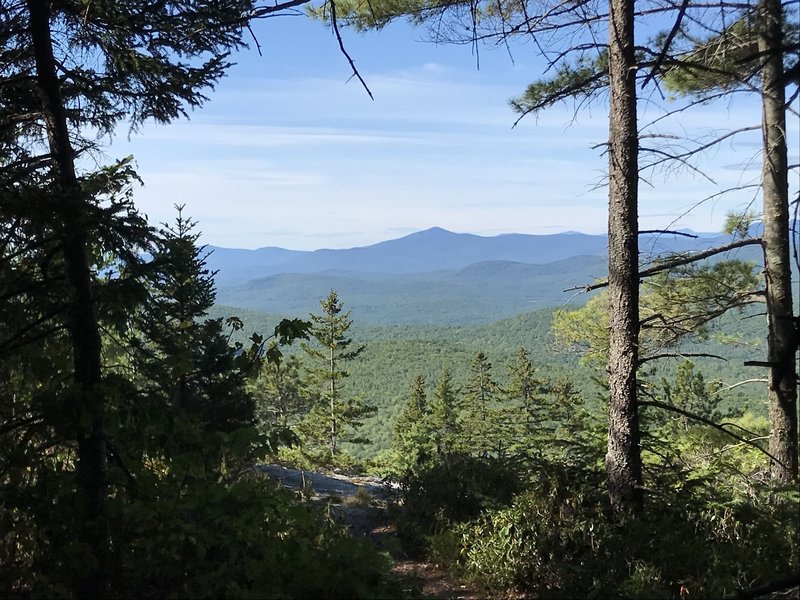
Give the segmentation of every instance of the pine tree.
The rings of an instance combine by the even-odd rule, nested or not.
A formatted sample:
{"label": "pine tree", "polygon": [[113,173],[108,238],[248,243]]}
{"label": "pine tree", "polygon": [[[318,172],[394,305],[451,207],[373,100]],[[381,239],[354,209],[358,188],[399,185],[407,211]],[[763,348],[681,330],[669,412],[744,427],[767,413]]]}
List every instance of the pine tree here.
{"label": "pine tree", "polygon": [[[277,429],[286,431],[295,426],[308,410],[308,400],[304,390],[305,384],[301,375],[301,361],[297,355],[291,355],[286,358],[278,361],[266,361],[262,364],[257,377],[252,383],[249,388],[255,400],[257,418],[260,429],[265,433]],[[271,347],[276,347],[277,342],[272,342]]]}
{"label": "pine tree", "polygon": [[[213,275],[206,266],[204,248],[196,246],[199,235],[192,220],[184,217],[181,206],[177,206],[178,215],[174,226],[164,226],[160,246],[153,256],[150,295],[137,316],[133,340],[134,360],[145,401],[139,398],[132,410],[139,413],[141,419],[137,436],[150,433],[143,451],[160,455],[180,466],[176,475],[216,479],[234,458],[227,451],[236,436],[242,434],[253,437],[254,402],[245,389],[246,370],[249,365],[247,356],[229,344],[222,320],[205,318],[215,299]],[[153,411],[147,419],[140,411],[146,406]]]}
{"label": "pine tree", "polygon": [[436,386],[430,406],[430,427],[433,433],[433,448],[437,455],[445,455],[457,450],[459,436],[461,431],[458,422],[458,403],[457,394],[452,381],[452,373],[450,369],[445,367],[442,372]]}
{"label": "pine tree", "polygon": [[460,418],[460,426],[464,440],[464,446],[479,455],[485,456],[492,452],[498,452],[504,445],[499,409],[496,405],[500,397],[500,389],[497,383],[493,380],[491,372],[492,366],[483,352],[478,352],[475,356],[471,366],[470,375],[464,390]]}
{"label": "pine tree", "polygon": [[400,473],[404,472],[427,457],[431,451],[431,436],[433,432],[430,421],[430,413],[425,390],[425,380],[421,375],[417,375],[410,384],[409,396],[395,422],[392,449],[398,457]]}
{"label": "pine tree", "polygon": [[358,358],[365,348],[364,344],[353,346],[353,341],[348,332],[352,324],[349,311],[343,313],[343,306],[335,291],[331,290],[327,298],[320,301],[323,314],[310,316],[312,326],[309,333],[317,341],[316,345],[304,344],[304,349],[311,362],[307,366],[308,377],[315,404],[299,428],[306,444],[314,451],[326,446],[327,460],[333,460],[341,451],[341,442],[366,443],[366,439],[356,435],[364,418],[375,412],[375,408],[362,400],[347,396],[342,389],[344,380],[350,375],[343,364]]}
{"label": "pine tree", "polygon": [[[508,402],[514,407],[518,414],[522,412],[523,418],[516,421],[517,440],[514,445],[523,451],[537,449],[536,434],[542,427],[544,400],[542,396],[545,391],[544,383],[536,377],[536,372],[527,350],[521,347],[517,351],[514,362],[508,366],[508,376],[509,382],[504,391]],[[526,445],[531,447],[526,449]]]}

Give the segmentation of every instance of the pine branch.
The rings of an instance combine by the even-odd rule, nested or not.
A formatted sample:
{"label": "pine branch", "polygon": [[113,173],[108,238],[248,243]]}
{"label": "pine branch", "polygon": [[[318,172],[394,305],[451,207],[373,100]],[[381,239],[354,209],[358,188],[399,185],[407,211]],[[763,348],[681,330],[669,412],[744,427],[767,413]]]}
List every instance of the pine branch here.
{"label": "pine branch", "polygon": [[337,20],[335,0],[329,0],[331,12],[331,23],[333,31],[336,37],[341,52],[349,63],[353,74],[351,77],[356,77],[360,82],[362,86],[372,100],[374,101],[374,97],[371,91],[355,65],[353,60],[345,48]]}
{"label": "pine branch", "polygon": [[690,419],[695,420],[720,431],[740,442],[755,448],[764,454],[777,464],[782,465],[779,460],[766,450],[753,442],[734,433],[728,430],[723,426],[716,423],[708,419],[685,410],[668,404],[653,400],[646,401],[637,401],[638,406],[651,406],[680,414]]}
{"label": "pine branch", "polygon": [[[639,272],[638,277],[641,279],[678,267],[694,263],[716,255],[750,245],[762,244],[762,240],[760,237],[736,241],[726,245],[713,248],[687,256],[682,256],[668,260]],[[564,289],[563,292],[581,290],[587,293],[591,291],[603,288],[608,286],[608,281],[604,280],[594,284],[583,286],[576,286]]]}
{"label": "pine branch", "polygon": [[673,230],[641,230],[637,233],[640,235],[651,234],[657,234],[672,235],[688,237],[693,239],[697,239],[699,237],[697,235]]}
{"label": "pine branch", "polygon": [[707,353],[682,353],[679,352],[675,353],[663,353],[645,357],[644,358],[640,358],[638,362],[640,366],[645,363],[663,358],[677,358],[696,357],[715,358],[723,361],[727,361],[726,358],[718,355]]}

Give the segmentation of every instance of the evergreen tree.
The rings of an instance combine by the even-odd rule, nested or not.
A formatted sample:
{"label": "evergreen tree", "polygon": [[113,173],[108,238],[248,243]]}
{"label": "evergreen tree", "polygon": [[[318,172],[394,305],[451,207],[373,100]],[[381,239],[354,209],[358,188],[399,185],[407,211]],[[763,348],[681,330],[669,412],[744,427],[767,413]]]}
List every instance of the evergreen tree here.
{"label": "evergreen tree", "polygon": [[[529,354],[525,348],[520,347],[517,351],[514,361],[508,367],[508,376],[509,382],[505,390],[505,396],[510,404],[514,407],[517,413],[521,412],[523,416],[521,420],[517,418],[515,424],[518,438],[514,444],[520,451],[535,450],[539,447],[535,442],[536,434],[542,429],[543,411],[543,394],[545,390],[544,383],[537,378],[534,367]],[[531,448],[525,448],[528,444]]]}
{"label": "evergreen tree", "polygon": [[430,414],[425,389],[425,380],[421,375],[417,375],[410,384],[409,396],[395,422],[392,449],[398,457],[400,472],[404,472],[426,458],[432,449],[430,445],[432,432],[430,421]]}
{"label": "evergreen tree", "polygon": [[796,10],[780,0],[761,0],[753,4],[732,6],[727,9],[735,14],[706,40],[684,28],[681,32],[689,47],[679,51],[672,67],[666,70],[665,82],[671,90],[702,100],[714,99],[741,92],[757,92],[760,96],[762,111],[762,180],[763,232],[759,242],[763,248],[767,318],[767,360],[762,363],[768,370],[767,394],[771,426],[770,453],[774,458],[771,464],[771,475],[776,482],[786,483],[798,479],[797,321],[792,293],[790,172],[786,114],[791,102],[787,102],[787,87],[794,86],[796,99],[800,62],[796,51],[800,37]]}
{"label": "evergreen tree", "polygon": [[[149,296],[138,315],[131,344],[134,349],[134,362],[146,401],[138,399],[133,410],[140,413],[146,405],[154,412],[143,418],[137,436],[149,431],[144,451],[161,455],[176,464],[180,461],[185,472],[177,475],[216,479],[233,457],[224,455],[234,436],[246,433],[251,438],[255,422],[253,400],[245,389],[246,371],[251,365],[247,355],[230,345],[221,319],[203,319],[215,301],[213,274],[205,265],[205,249],[196,245],[199,235],[192,220],[184,217],[181,206],[177,206],[178,215],[174,226],[165,226],[159,246],[153,257]],[[154,414],[160,414],[161,418],[153,419]]]}
{"label": "evergreen tree", "polygon": [[499,409],[496,405],[500,397],[500,389],[497,383],[493,380],[491,372],[492,366],[483,352],[478,352],[472,361],[469,378],[465,387],[462,401],[460,417],[460,426],[464,440],[464,447],[480,455],[485,456],[492,452],[498,452],[506,443],[503,439],[503,435]]}
{"label": "evergreen tree", "polygon": [[347,396],[342,389],[344,381],[349,375],[344,364],[355,359],[366,349],[364,345],[353,346],[353,341],[348,332],[352,324],[349,311],[343,313],[343,306],[335,291],[331,290],[327,298],[320,301],[323,314],[310,316],[312,325],[309,333],[317,341],[316,345],[305,344],[303,347],[311,362],[307,365],[308,378],[314,398],[314,405],[299,428],[304,441],[313,450],[326,449],[327,459],[331,460],[341,453],[341,442],[364,443],[368,441],[356,434],[364,418],[375,412],[375,408],[362,400]]}
{"label": "evergreen tree", "polygon": [[[267,360],[262,364],[257,377],[250,385],[249,389],[255,399],[257,420],[260,428],[264,433],[277,429],[285,431],[296,426],[299,421],[308,410],[308,399],[304,390],[305,384],[301,375],[302,363],[297,355],[291,355],[284,359],[276,361]],[[277,347],[277,342],[272,342],[271,348]]]}
{"label": "evergreen tree", "polygon": [[458,440],[461,432],[458,422],[458,404],[457,393],[454,387],[451,370],[445,367],[442,371],[433,394],[433,400],[430,404],[430,427],[433,433],[433,446],[436,454],[441,455],[447,454],[457,450]]}
{"label": "evergreen tree", "polygon": [[[115,249],[135,261],[135,252],[122,253],[137,242],[135,231],[97,200],[111,188],[96,188],[99,178],[81,174],[79,156],[97,147],[97,141],[124,120],[136,127],[149,119],[166,122],[184,114],[187,106],[199,106],[205,98],[202,93],[221,77],[227,65],[225,55],[242,42],[241,18],[250,8],[249,3],[145,3],[132,1],[98,3],[29,1],[4,5],[0,25],[0,36],[3,40],[2,109],[3,162],[45,191],[34,217],[40,235],[36,243],[46,243],[42,233],[54,242],[53,266],[61,283],[64,309],[52,318],[59,330],[68,332],[74,390],[61,399],[80,418],[71,422],[71,434],[62,426],[62,438],[70,434],[77,447],[76,469],[80,522],[74,536],[88,546],[91,556],[71,587],[80,596],[103,597],[110,574],[110,557],[107,423],[115,409],[104,377],[102,341],[103,315],[114,312],[115,305],[98,296],[95,273],[99,237],[104,229],[114,238]],[[132,182],[132,170],[117,170],[117,178]]]}

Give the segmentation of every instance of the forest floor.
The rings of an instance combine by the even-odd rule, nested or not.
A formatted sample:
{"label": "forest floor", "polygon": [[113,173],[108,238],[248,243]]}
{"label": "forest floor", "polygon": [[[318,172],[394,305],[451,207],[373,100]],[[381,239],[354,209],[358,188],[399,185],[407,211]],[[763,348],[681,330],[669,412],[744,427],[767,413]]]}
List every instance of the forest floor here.
{"label": "forest floor", "polygon": [[390,517],[391,491],[376,477],[360,477],[304,471],[273,465],[264,465],[260,470],[289,488],[306,492],[313,501],[331,503],[335,517],[348,528],[354,537],[365,537],[371,540],[378,551],[388,552],[393,561],[391,575],[402,589],[404,598],[413,599],[419,598],[461,600],[475,600],[488,597],[486,592],[478,591],[455,579],[437,565],[407,554],[404,550]]}

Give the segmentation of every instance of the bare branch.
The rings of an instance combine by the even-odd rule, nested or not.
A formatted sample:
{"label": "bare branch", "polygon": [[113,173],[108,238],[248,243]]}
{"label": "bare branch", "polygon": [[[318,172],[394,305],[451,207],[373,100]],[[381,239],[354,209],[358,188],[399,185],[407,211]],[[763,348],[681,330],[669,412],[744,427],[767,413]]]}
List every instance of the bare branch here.
{"label": "bare branch", "polygon": [[675,37],[679,30],[687,8],[689,4],[689,0],[682,0],[682,2],[672,28],[669,33],[663,45],[660,53],[653,65],[649,73],[645,78],[641,85],[644,89],[648,83],[653,79],[663,63],[668,53],[670,47]]}
{"label": "bare branch", "polygon": [[715,395],[724,392],[729,391],[738,387],[744,385],[751,383],[767,383],[769,379],[765,378],[750,378],[722,388],[712,393],[711,395]]}
{"label": "bare branch", "polygon": [[726,358],[718,355],[706,353],[695,353],[689,352],[685,353],[679,352],[674,353],[662,353],[646,357],[640,358],[639,363],[640,366],[648,362],[664,358],[683,358],[692,357],[713,358],[728,362]]}
{"label": "bare branch", "polygon": [[310,0],[288,0],[285,2],[280,2],[270,6],[263,6],[255,8],[248,14],[243,17],[247,20],[257,18],[262,18],[282,11],[301,6],[310,2]]}
{"label": "bare branch", "polygon": [[750,600],[765,596],[774,597],[779,597],[772,594],[779,591],[792,589],[800,584],[800,575],[796,575],[787,577],[769,582],[759,587],[746,590],[739,590],[725,597],[725,600]]}
{"label": "bare branch", "polygon": [[336,12],[336,7],[335,0],[329,0],[329,3],[331,11],[331,22],[333,31],[336,37],[341,52],[345,57],[349,63],[353,74],[351,77],[356,77],[360,82],[370,98],[370,99],[374,101],[374,96],[356,67],[353,60],[345,48],[338,24]]}
{"label": "bare branch", "polygon": [[705,418],[685,410],[668,404],[653,400],[646,401],[637,401],[638,406],[651,406],[674,412],[691,419],[695,420],[720,431],[742,443],[750,446],[758,450],[764,454],[777,464],[783,464],[779,460],[766,450],[753,442],[730,431],[723,426]]}
{"label": "bare branch", "polygon": [[[719,254],[750,245],[761,245],[761,237],[739,240],[726,245],[713,248],[687,256],[682,256],[665,261],[647,269],[642,270],[638,273],[639,278],[645,278],[678,267],[694,263]],[[564,292],[580,290],[587,292],[607,287],[609,281],[603,280],[591,285],[581,286],[577,286],[563,290]]]}
{"label": "bare branch", "polygon": [[682,236],[697,239],[698,237],[697,235],[673,230],[641,230],[637,233],[640,235],[649,234],[666,234],[671,235]]}

